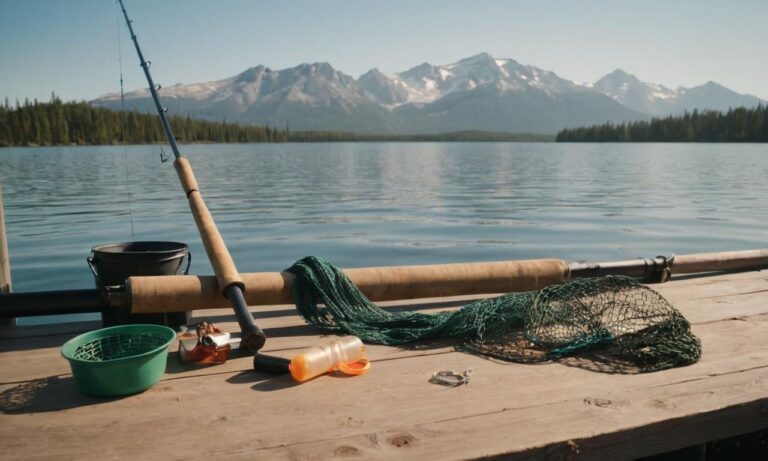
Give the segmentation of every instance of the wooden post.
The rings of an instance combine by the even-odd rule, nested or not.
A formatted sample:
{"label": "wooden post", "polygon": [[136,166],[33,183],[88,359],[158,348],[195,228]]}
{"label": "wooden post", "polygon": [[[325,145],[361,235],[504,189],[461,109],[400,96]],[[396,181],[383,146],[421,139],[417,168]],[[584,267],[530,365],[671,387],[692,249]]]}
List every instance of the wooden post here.
{"label": "wooden post", "polygon": [[[4,217],[3,199],[2,192],[2,184],[0,184],[0,293],[10,293],[12,288],[11,279],[10,266]],[[13,326],[16,324],[15,319],[0,319],[0,325]]]}

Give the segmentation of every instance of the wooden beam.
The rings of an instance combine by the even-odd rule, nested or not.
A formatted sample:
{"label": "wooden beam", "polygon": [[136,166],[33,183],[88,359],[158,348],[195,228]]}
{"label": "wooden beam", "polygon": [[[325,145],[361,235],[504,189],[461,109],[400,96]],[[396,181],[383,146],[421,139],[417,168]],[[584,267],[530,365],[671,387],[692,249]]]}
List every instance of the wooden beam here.
{"label": "wooden beam", "polygon": [[[10,260],[8,251],[6,231],[4,216],[3,198],[2,191],[2,184],[0,184],[0,293],[10,293],[12,289],[10,266]],[[14,318],[8,319],[0,319],[0,325],[7,326],[15,326],[16,322]]]}

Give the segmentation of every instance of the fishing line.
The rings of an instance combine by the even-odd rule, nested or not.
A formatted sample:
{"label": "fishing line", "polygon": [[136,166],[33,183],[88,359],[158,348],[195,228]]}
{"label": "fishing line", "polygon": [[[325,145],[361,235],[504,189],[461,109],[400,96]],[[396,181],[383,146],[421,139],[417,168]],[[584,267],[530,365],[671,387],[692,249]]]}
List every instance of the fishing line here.
{"label": "fishing line", "polygon": [[116,1],[117,25],[118,57],[120,80],[121,110],[120,119],[122,143],[124,148],[123,154],[125,178],[125,184],[128,206],[132,241],[136,241],[135,237],[133,217],[132,200],[128,170],[128,153],[126,140],[125,119],[125,109],[124,86],[122,59],[122,46],[120,26],[120,11],[119,6]]}

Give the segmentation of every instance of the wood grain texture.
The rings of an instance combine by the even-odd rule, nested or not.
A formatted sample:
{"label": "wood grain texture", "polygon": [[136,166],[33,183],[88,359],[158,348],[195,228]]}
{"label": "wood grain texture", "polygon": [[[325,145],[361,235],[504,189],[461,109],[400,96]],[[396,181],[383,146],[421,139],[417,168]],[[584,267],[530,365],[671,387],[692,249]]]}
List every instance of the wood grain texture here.
{"label": "wood grain texture", "polygon": [[[511,459],[631,459],[768,426],[768,280],[751,272],[654,285],[689,317],[703,345],[703,359],[693,366],[640,375],[597,373],[574,361],[533,365],[501,363],[456,351],[449,340],[412,349],[372,346],[368,350],[374,362],[369,374],[356,378],[322,377],[298,386],[286,376],[276,377],[250,372],[251,359],[246,356],[235,357],[223,366],[197,368],[183,367],[172,354],[163,382],[144,393],[119,399],[95,399],[79,395],[57,348],[71,332],[59,332],[57,344],[46,344],[44,336],[0,340],[0,440],[4,459],[109,459],[130,456],[139,459],[208,459],[223,456],[229,459],[458,459],[507,456]],[[317,342],[332,340],[302,323],[290,306],[272,306],[255,310],[265,330],[283,334],[269,336],[265,352],[287,357]],[[427,382],[434,370],[474,368],[471,384],[450,390]],[[215,319],[225,328],[237,328],[225,309],[197,312]],[[426,303],[418,307],[428,313],[451,306]],[[400,303],[387,303],[390,309],[404,308]],[[455,298],[448,305],[460,304],[463,298]],[[22,345],[38,342],[40,347]]]}

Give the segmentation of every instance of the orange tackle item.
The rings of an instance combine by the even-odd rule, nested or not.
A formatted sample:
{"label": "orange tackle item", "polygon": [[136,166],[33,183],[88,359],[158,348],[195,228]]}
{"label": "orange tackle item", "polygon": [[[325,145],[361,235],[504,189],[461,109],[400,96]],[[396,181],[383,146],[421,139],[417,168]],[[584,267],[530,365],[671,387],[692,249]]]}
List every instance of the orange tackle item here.
{"label": "orange tackle item", "polygon": [[314,347],[292,358],[289,368],[292,377],[299,382],[303,382],[323,374],[338,371],[346,375],[356,376],[366,373],[371,367],[365,353],[365,347],[361,340],[354,336],[348,336],[328,344]]}
{"label": "orange tackle item", "polygon": [[213,324],[203,322],[196,326],[194,331],[188,328],[185,332],[179,334],[179,353],[181,361],[187,363],[218,364],[226,363],[231,350],[230,339],[230,334],[222,331]]}

